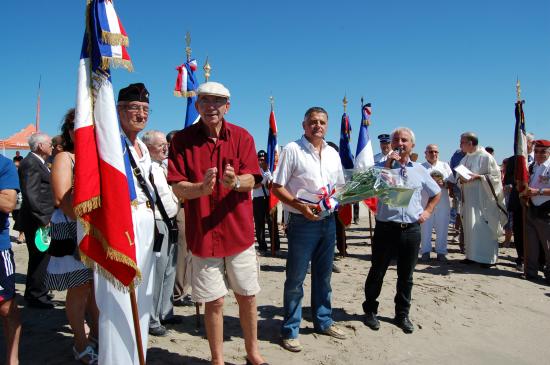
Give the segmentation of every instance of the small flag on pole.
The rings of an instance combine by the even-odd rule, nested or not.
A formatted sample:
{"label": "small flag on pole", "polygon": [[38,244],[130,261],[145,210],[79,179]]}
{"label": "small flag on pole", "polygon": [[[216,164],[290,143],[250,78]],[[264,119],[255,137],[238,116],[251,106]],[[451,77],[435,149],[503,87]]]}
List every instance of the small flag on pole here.
{"label": "small flag on pole", "polygon": [[[368,128],[372,122],[370,121],[371,115],[371,103],[363,104],[363,99],[361,99],[362,106],[361,111],[362,118],[358,136],[357,150],[355,160],[355,169],[360,170],[364,170],[374,165],[374,158],[371,141]],[[364,200],[364,203],[374,212],[376,212],[377,204],[377,198],[375,197]]]}
{"label": "small flag on pole", "polygon": [[[272,100],[271,110],[269,118],[269,127],[267,149],[267,164],[270,171],[273,175],[277,167],[278,155],[277,126],[274,112],[273,103],[273,98]],[[278,200],[270,191],[269,200],[269,211],[276,207]]]}
{"label": "small flag on pole", "polygon": [[351,152],[350,142],[351,134],[352,129],[350,124],[348,115],[344,112],[342,116],[341,123],[341,129],[339,147],[339,153],[342,165],[344,169],[352,169],[354,166],[353,156]]}
{"label": "small flag on pole", "polygon": [[123,150],[109,66],[121,66],[131,70],[132,64],[126,49],[128,38],[110,0],[95,0],[88,3],[86,17],[87,21],[78,72],[77,104],[75,118],[75,156],[74,209],[79,221],[78,240],[81,257],[84,263],[98,271],[120,289],[128,288],[132,284],[137,284],[141,275],[137,266],[131,210],[131,201],[136,197],[131,173],[127,175],[128,151]]}
{"label": "small flag on pole", "polygon": [[174,91],[174,95],[178,97],[183,97],[187,98],[187,103],[185,123],[185,128],[195,123],[199,120],[199,114],[195,107],[195,102],[197,98],[196,92],[198,85],[195,75],[195,71],[197,70],[197,62],[195,59],[191,59],[177,67],[178,74]]}
{"label": "small flag on pole", "polygon": [[525,128],[525,119],[523,109],[524,100],[518,100],[515,104],[515,116],[516,122],[515,126],[514,149],[516,158],[515,163],[515,179],[518,192],[524,191],[528,184],[528,172],[527,163],[528,159],[527,138]]}

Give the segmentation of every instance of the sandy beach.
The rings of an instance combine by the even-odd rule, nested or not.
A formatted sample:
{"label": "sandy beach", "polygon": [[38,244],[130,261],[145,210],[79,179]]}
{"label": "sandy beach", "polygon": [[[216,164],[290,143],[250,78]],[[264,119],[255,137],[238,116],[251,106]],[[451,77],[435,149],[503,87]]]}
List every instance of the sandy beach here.
{"label": "sandy beach", "polygon": [[[367,218],[362,218],[359,224],[348,228],[348,256],[336,262],[343,272],[332,275],[333,317],[348,333],[348,340],[338,340],[314,333],[310,318],[310,284],[308,275],[305,286],[304,313],[300,338],[305,349],[300,353],[290,353],[280,346],[279,329],[282,318],[282,305],[286,249],[286,238],[282,237],[282,247],[278,257],[260,257],[261,267],[260,281],[262,290],[258,297],[260,350],[269,364],[318,364],[329,365],[346,364],[537,364],[550,362],[550,349],[547,345],[550,328],[550,288],[542,281],[535,283],[521,279],[514,266],[515,250],[511,248],[500,249],[498,264],[494,268],[484,269],[476,265],[461,265],[462,255],[455,244],[449,244],[449,262],[445,265],[435,261],[417,264],[414,280],[413,299],[410,317],[417,328],[412,335],[405,334],[392,323],[396,277],[395,265],[389,268],[380,299],[379,317],[382,323],[381,329],[375,333],[362,323],[363,285],[370,266],[370,236]],[[64,293],[54,292],[56,307],[52,310],[41,310],[25,308],[23,299],[27,254],[25,244],[14,244],[17,269],[17,289],[23,324],[20,351],[21,364],[69,364],[76,363],[72,356],[72,335],[64,313]],[[203,327],[196,329],[195,307],[177,307],[174,312],[185,319],[182,324],[170,326],[167,337],[149,337],[147,364],[208,364],[209,350]],[[231,294],[226,297],[225,316],[225,355],[227,364],[245,364],[245,354],[235,297]],[[2,358],[4,354],[2,335]]]}

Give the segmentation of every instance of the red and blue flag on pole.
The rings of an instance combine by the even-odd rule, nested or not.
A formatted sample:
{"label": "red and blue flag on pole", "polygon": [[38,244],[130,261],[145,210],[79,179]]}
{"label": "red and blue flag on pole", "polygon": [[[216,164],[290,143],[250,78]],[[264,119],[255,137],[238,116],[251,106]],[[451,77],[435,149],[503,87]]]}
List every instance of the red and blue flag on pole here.
{"label": "red and blue flag on pole", "polygon": [[138,282],[141,276],[137,266],[131,210],[131,203],[135,196],[134,185],[129,167],[128,151],[123,150],[120,127],[118,121],[110,70],[111,66],[120,66],[132,70],[131,60],[126,50],[128,38],[116,13],[111,0],[93,0],[88,3],[86,11],[86,27],[79,66],[75,126],[74,210],[78,218],[78,242],[82,260],[89,266],[97,270],[114,284],[122,289]]}
{"label": "red and blue flag on pole", "polygon": [[198,82],[195,76],[195,72],[197,69],[197,61],[194,59],[189,59],[187,62],[177,67],[178,74],[174,91],[175,96],[187,98],[187,103],[185,123],[185,128],[195,123],[199,120],[199,114],[195,106],[195,102],[197,98],[197,94],[196,91],[198,87]]}
{"label": "red and blue flag on pole", "polygon": [[350,141],[352,129],[350,124],[348,115],[344,112],[342,116],[341,123],[341,128],[339,146],[339,153],[342,165],[344,169],[352,169],[354,166],[354,158],[351,152]]}
{"label": "red and blue flag on pole", "polygon": [[[277,167],[278,157],[277,125],[274,112],[273,106],[272,104],[269,120],[269,127],[267,147],[267,164],[270,171],[273,175]],[[269,200],[269,212],[278,204],[278,199],[270,191]]]}

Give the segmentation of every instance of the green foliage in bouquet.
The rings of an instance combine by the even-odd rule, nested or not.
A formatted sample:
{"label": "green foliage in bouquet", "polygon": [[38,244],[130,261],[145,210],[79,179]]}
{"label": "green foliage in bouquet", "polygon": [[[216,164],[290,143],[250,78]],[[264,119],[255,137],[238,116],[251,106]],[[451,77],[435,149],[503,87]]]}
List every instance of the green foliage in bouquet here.
{"label": "green foliage in bouquet", "polygon": [[390,170],[377,167],[371,167],[366,170],[358,171],[351,171],[351,176],[344,186],[335,193],[334,198],[338,201],[340,205],[358,202],[369,198],[376,197],[389,206],[400,207],[407,207],[414,192],[414,189],[405,188],[402,183],[401,177]]}

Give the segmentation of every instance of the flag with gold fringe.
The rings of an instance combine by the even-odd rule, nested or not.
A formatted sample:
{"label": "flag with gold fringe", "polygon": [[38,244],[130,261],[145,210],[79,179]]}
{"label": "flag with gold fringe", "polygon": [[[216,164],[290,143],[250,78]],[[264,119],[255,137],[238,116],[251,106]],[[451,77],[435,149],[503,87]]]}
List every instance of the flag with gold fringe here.
{"label": "flag with gold fringe", "polygon": [[194,59],[188,59],[188,61],[175,68],[178,72],[176,83],[174,91],[174,95],[178,97],[183,97],[187,98],[187,103],[185,123],[185,128],[197,122],[199,118],[198,110],[196,110],[195,103],[197,96],[196,91],[198,87],[198,82],[195,76],[195,72],[197,69],[197,61]]}
{"label": "flag with gold fringe", "polygon": [[78,72],[77,102],[76,106],[75,123],[74,209],[78,219],[78,241],[81,257],[85,264],[97,271],[122,290],[138,283],[141,275],[137,266],[131,210],[131,203],[135,196],[134,184],[128,168],[128,157],[122,143],[109,67],[120,66],[132,71],[131,61],[126,49],[128,38],[116,13],[111,0],[91,0],[87,2],[86,15],[86,26]]}

